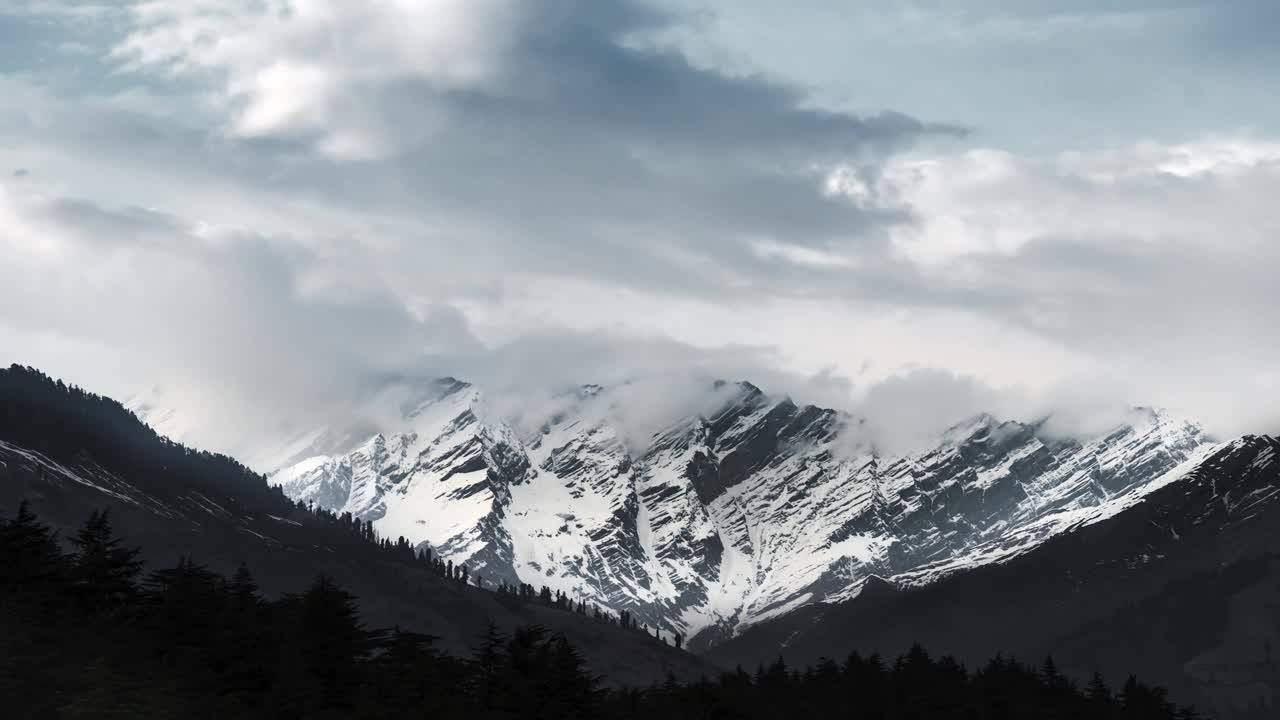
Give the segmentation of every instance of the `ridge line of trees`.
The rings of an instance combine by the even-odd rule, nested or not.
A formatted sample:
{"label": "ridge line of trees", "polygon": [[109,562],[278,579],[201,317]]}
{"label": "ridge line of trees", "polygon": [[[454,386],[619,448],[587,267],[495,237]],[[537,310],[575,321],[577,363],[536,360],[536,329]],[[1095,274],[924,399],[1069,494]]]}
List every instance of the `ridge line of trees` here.
{"label": "ridge line of trees", "polygon": [[454,657],[433,648],[433,636],[399,629],[368,629],[361,621],[354,596],[331,578],[319,575],[305,591],[270,600],[262,596],[247,566],[225,578],[189,557],[172,567],[145,572],[138,553],[113,534],[109,512],[95,512],[65,542],[22,504],[13,518],[0,519],[0,710],[13,717],[280,718],[655,718],[745,718],[844,717],[880,720],[955,718],[1003,719],[1194,720],[1195,711],[1170,705],[1163,691],[1130,679],[1115,692],[1097,675],[1082,689],[1059,672],[1050,658],[1037,669],[1000,656],[973,671],[949,657],[932,658],[919,644],[895,661],[852,654],[842,663],[824,659],[811,668],[790,669],[781,658],[751,674],[742,669],[689,683],[674,678],[645,689],[605,690],[569,640],[538,627],[519,628],[506,635],[490,625],[469,659]]}

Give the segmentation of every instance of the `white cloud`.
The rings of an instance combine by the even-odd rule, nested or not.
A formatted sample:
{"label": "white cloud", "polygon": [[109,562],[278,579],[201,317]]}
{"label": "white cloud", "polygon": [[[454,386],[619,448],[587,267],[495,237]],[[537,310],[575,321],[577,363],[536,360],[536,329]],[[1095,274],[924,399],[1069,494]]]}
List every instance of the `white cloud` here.
{"label": "white cloud", "polygon": [[212,77],[222,92],[232,119],[227,131],[239,136],[317,135],[319,148],[340,159],[366,159],[391,153],[398,139],[414,139],[423,129],[378,115],[373,94],[395,84],[422,82],[436,92],[495,87],[505,69],[505,56],[528,9],[511,0],[164,0],[134,5],[135,27],[114,51],[133,70],[156,70],[176,76]]}
{"label": "white cloud", "polygon": [[1280,173],[1280,143],[1252,137],[1215,136],[1197,142],[1164,144],[1149,140],[1130,145],[1101,150],[1064,152],[1057,158],[1060,173],[1080,176],[1096,182],[1109,183],[1168,175],[1189,179],[1199,176],[1238,177],[1261,173],[1266,174]]}
{"label": "white cloud", "polygon": [[851,268],[855,263],[853,258],[826,250],[792,245],[769,239],[757,239],[750,242],[752,253],[763,259],[779,259],[792,264],[814,268]]}
{"label": "white cloud", "polygon": [[[718,72],[649,37],[699,29],[639,1],[173,0],[132,5],[123,36],[85,38],[87,48],[115,47],[88,86],[75,70],[32,69],[0,77],[0,165],[31,170],[0,188],[0,350],[104,389],[161,378],[194,387],[222,428],[238,416],[324,414],[366,388],[366,377],[446,372],[515,390],[685,373],[751,379],[768,390],[884,416],[885,436],[900,439],[982,409],[1026,417],[1053,408],[1083,429],[1112,414],[1116,400],[1173,406],[1228,431],[1270,427],[1280,345],[1272,304],[1278,260],[1280,145],[1268,135],[1214,134],[1183,141],[1107,142],[1033,152],[990,135],[970,144],[952,129],[889,113],[866,116],[833,111],[799,88],[768,76]],[[872,84],[884,79],[869,69],[846,73]]]}
{"label": "white cloud", "polygon": [[1248,137],[1213,137],[1200,141],[1164,145],[1148,140],[1127,146],[1067,151],[1045,158],[982,147],[948,155],[905,154],[888,162],[874,191],[856,190],[858,200],[871,195],[887,206],[910,208],[920,220],[889,229],[895,251],[915,264],[950,274],[967,269],[955,262],[969,257],[996,256],[1013,257],[1036,241],[1067,241],[1089,247],[1102,242],[1122,251],[1125,244],[1170,245],[1200,244],[1230,256],[1253,247],[1280,232],[1280,218],[1266,206],[1266,197],[1280,185],[1280,143]]}
{"label": "white cloud", "polygon": [[1080,351],[1111,376],[1127,384],[1135,401],[1166,405],[1203,418],[1224,434],[1273,426],[1280,420],[1263,390],[1280,357],[1280,328],[1271,298],[1280,268],[1280,214],[1272,201],[1280,191],[1280,161],[1275,142],[1254,137],[1217,137],[1166,145],[1145,140],[1128,146],[1066,152],[1043,158],[985,149],[925,158],[908,156],[889,162],[877,197],[912,208],[920,223],[890,229],[895,250],[919,270],[928,288],[989,318],[1002,318],[1053,344]]}
{"label": "white cloud", "polygon": [[[413,320],[377,276],[361,269],[360,257],[348,257],[334,244],[325,255],[308,252],[287,238],[266,237],[232,228],[194,225],[173,217],[136,209],[104,209],[83,202],[40,197],[0,185],[0,301],[5,361],[35,364],[102,391],[123,394],[145,382],[169,384],[205,401],[199,412],[210,412],[204,427],[214,445],[255,425],[253,417],[279,408],[304,409],[315,398],[321,403],[338,400],[350,384],[379,368],[401,368],[422,354],[423,337],[435,334],[443,341],[445,327]],[[233,410],[246,416],[237,423]]]}

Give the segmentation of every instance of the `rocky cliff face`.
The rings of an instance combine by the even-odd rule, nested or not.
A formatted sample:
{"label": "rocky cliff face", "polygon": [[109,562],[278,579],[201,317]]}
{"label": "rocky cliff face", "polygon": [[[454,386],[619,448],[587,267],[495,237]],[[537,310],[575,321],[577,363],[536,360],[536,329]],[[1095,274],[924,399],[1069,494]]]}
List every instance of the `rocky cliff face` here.
{"label": "rocky cliff face", "polygon": [[843,413],[769,397],[749,383],[718,384],[708,410],[685,417],[637,440],[615,422],[621,396],[608,388],[585,386],[535,427],[488,418],[478,388],[449,378],[431,384],[421,399],[406,405],[401,424],[341,453],[307,458],[272,474],[291,497],[371,520],[382,535],[429,543],[437,553],[485,578],[549,586],[688,636],[702,647],[807,604],[849,599],[873,576],[894,577],[898,584],[927,584],[952,572],[1016,556],[1100,513],[1116,512],[1163,484],[1177,467],[1200,457],[1212,447],[1197,425],[1150,411],[1135,412],[1131,422],[1102,437],[1082,442],[1048,437],[1039,426],[979,416],[951,429],[928,451],[908,457],[884,457],[856,441],[859,422]]}

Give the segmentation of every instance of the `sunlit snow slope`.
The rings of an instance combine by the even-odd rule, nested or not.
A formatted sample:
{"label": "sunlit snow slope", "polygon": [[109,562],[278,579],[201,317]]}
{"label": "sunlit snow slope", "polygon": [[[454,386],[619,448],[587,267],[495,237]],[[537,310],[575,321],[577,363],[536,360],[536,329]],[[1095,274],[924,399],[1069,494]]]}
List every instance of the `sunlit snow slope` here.
{"label": "sunlit snow slope", "polygon": [[628,609],[643,622],[713,643],[747,626],[810,603],[854,597],[871,574],[921,585],[957,570],[1018,556],[1058,533],[1125,507],[1165,484],[1212,447],[1197,425],[1145,409],[1107,435],[1084,442],[1049,438],[1039,426],[979,416],[949,430],[927,453],[888,458],[852,441],[858,421],[839,412],[768,397],[750,383],[717,384],[715,403],[705,412],[680,420],[637,442],[611,419],[626,396],[606,387],[586,386],[535,427],[487,419],[478,388],[449,378],[435,382],[405,407],[401,423],[351,448],[290,463],[271,476],[291,497],[371,520],[382,535],[429,543],[434,551],[484,578],[548,586],[617,610]]}

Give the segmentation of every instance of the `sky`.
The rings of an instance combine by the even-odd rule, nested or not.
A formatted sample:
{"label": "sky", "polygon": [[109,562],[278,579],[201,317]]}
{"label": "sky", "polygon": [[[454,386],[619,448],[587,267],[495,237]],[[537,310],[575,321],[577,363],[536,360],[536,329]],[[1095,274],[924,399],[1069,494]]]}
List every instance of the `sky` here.
{"label": "sky", "polygon": [[750,380],[768,391],[851,411],[884,424],[886,437],[932,432],[979,410],[1025,420],[1051,414],[1074,432],[1096,432],[1130,405],[1152,405],[1197,418],[1218,435],[1280,431],[1280,243],[1280,93],[1274,92],[1280,5],[1270,0],[795,0],[49,0],[0,0],[0,362],[25,363],[118,398],[155,386],[188,417],[193,441],[225,451],[341,415],[387,379],[451,374],[513,396],[571,384],[643,378],[685,394],[687,374]]}

